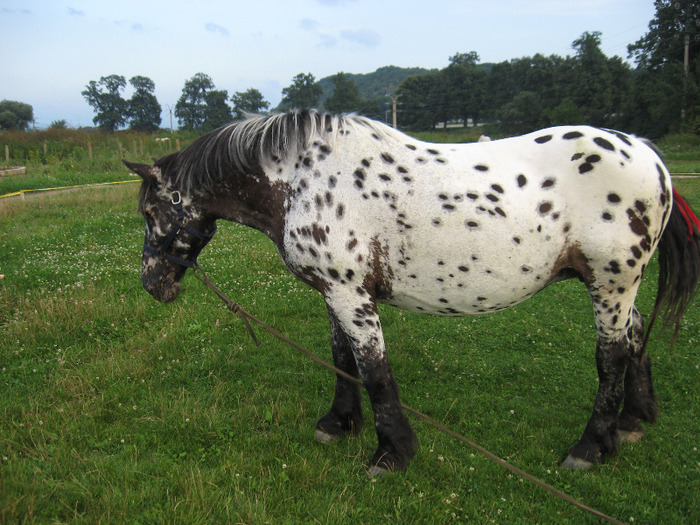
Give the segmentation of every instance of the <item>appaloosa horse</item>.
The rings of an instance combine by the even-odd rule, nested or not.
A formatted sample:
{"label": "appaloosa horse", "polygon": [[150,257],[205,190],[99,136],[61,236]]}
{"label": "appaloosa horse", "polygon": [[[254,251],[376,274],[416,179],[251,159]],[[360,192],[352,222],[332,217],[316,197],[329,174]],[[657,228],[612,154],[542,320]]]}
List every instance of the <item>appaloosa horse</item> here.
{"label": "appaloosa horse", "polygon": [[[662,309],[677,326],[697,287],[700,270],[698,219],[672,188],[669,173],[649,142],[619,132],[583,126],[554,127],[515,138],[472,144],[428,144],[366,118],[299,111],[274,116],[250,118],[206,134],[186,149],[158,160],[154,166],[126,164],[142,178],[140,205],[146,224],[141,283],[158,301],[171,301],[178,296],[180,279],[215,232],[217,218],[235,221],[264,232],[274,243],[289,272],[324,295],[330,321],[334,362],[341,369],[363,380],[373,407],[379,446],[371,461],[371,474],[405,468],[417,450],[417,438],[399,404],[399,390],[390,369],[377,308],[378,301],[417,312],[453,316],[488,313],[514,306],[553,282],[577,277],[588,289],[595,311],[599,384],[593,412],[580,440],[570,449],[566,467],[587,467],[616,452],[620,437],[641,438],[640,420],[654,422],[657,413],[642,318],[633,304],[642,275],[658,244],[661,269],[656,307],[650,325]],[[316,437],[325,443],[356,432],[362,425],[361,396],[358,386],[338,375],[331,410],[317,422]]]}

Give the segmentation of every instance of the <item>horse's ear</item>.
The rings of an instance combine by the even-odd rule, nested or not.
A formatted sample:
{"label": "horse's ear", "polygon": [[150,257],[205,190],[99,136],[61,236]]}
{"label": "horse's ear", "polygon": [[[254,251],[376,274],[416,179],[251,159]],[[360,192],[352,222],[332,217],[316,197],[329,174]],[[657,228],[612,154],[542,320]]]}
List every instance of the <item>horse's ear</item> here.
{"label": "horse's ear", "polygon": [[160,183],[161,179],[161,172],[160,168],[151,165],[143,164],[133,163],[123,160],[123,163],[133,172],[142,178],[144,181],[156,184]]}

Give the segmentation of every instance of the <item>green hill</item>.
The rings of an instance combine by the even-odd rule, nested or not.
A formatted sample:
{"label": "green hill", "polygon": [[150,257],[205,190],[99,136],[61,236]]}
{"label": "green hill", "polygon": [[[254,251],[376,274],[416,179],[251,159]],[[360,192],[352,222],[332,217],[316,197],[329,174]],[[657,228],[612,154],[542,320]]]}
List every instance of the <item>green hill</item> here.
{"label": "green hill", "polygon": [[[365,100],[384,99],[387,94],[393,94],[404,79],[410,76],[428,73],[437,70],[430,70],[422,68],[403,68],[395,66],[387,66],[377,69],[375,72],[363,74],[345,73],[348,77],[354,81],[359,90],[361,98]],[[321,103],[332,94],[334,86],[331,76],[323,78],[319,82],[323,89],[323,93],[321,97]]]}

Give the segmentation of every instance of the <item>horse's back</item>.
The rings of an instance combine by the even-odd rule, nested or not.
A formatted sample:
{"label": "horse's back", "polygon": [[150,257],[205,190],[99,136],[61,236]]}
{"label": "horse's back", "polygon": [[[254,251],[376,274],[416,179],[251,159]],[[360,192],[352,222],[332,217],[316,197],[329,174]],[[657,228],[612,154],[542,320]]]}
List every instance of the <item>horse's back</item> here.
{"label": "horse's back", "polygon": [[[306,229],[318,246],[312,248],[332,276],[379,272],[390,286],[389,302],[414,310],[449,315],[486,312],[507,307],[526,298],[558,278],[565,268],[583,264],[617,268],[628,263],[618,252],[623,251],[644,265],[661,233],[670,196],[669,176],[655,152],[639,139],[616,132],[581,126],[550,128],[520,137],[476,144],[431,144],[393,135],[383,140],[352,138],[354,144],[337,143],[336,152],[310,170],[302,187],[307,194],[290,211],[302,222],[300,234]],[[576,267],[579,274],[593,269]]]}

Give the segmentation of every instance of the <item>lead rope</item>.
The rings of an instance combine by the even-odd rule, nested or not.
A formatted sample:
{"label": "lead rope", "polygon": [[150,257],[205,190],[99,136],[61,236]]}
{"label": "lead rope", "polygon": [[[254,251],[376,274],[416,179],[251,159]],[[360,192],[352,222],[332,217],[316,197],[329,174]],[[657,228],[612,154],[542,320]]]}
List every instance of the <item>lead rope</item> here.
{"label": "lead rope", "polygon": [[[582,510],[610,523],[620,524],[624,523],[584,504],[557,489],[509,463],[458,433],[450,429],[426,415],[402,403],[401,408],[443,432],[464,443],[492,461],[500,465],[511,472],[529,481]],[[362,385],[362,381],[329,363],[302,346],[294,342],[272,327],[252,315],[218,289],[199,265],[195,263],[193,269],[195,277],[214,291],[230,310],[243,320],[257,347],[261,344],[255,335],[251,323],[252,322],[258,325],[280,340],[305,354],[309,358],[351,382]]]}

